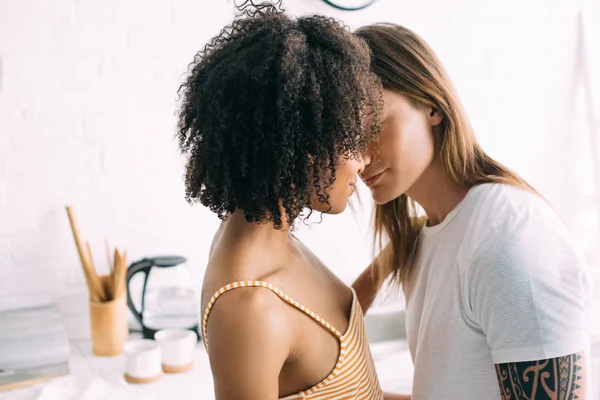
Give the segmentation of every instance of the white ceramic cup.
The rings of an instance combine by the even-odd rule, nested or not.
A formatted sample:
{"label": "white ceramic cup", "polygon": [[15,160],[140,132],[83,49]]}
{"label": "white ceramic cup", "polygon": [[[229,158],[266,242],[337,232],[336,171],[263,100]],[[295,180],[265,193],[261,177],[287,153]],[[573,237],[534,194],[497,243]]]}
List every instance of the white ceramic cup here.
{"label": "white ceramic cup", "polygon": [[155,339],[160,345],[162,352],[162,361],[164,372],[182,372],[191,369],[193,365],[194,352],[197,344],[197,337],[196,333],[190,330],[182,329],[164,329],[155,333]]}
{"label": "white ceramic cup", "polygon": [[142,383],[145,381],[151,381],[161,376],[162,372],[162,365],[161,349],[158,343],[152,340],[145,339],[133,340],[124,344],[123,349],[125,356],[125,371],[127,380],[134,383]]}

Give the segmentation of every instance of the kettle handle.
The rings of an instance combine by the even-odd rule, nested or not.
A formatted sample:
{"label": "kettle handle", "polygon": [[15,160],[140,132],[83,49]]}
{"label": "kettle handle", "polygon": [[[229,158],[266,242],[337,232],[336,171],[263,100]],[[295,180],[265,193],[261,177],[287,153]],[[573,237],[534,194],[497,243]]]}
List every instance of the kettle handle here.
{"label": "kettle handle", "polygon": [[[127,301],[128,307],[139,322],[143,327],[143,315],[145,299],[145,294],[147,282],[149,277],[149,273],[154,264],[153,260],[144,258],[130,265],[128,269],[126,278],[127,294]],[[130,282],[134,275],[141,272],[145,273],[141,297],[141,308],[138,312],[132,300],[129,288]]]}

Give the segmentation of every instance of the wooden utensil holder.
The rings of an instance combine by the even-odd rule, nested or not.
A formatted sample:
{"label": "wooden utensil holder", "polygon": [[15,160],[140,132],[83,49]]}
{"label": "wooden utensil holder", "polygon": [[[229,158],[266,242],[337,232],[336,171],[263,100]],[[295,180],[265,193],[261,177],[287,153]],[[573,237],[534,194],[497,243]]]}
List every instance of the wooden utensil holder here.
{"label": "wooden utensil holder", "polygon": [[[111,301],[101,302],[90,300],[90,309],[91,331],[94,355],[99,356],[116,356],[122,353],[124,344],[127,340],[129,335],[126,314],[126,304],[125,293],[121,293],[116,299]],[[100,276],[103,285],[108,285],[109,276]]]}

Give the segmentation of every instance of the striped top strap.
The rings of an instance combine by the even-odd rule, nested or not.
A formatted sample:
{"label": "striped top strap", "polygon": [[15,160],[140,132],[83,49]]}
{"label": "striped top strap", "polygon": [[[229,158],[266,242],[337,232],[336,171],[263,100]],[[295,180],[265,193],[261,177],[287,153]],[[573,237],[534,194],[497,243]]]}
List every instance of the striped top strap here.
{"label": "striped top strap", "polygon": [[229,291],[237,288],[248,287],[262,287],[271,291],[280,297],[284,301],[303,312],[333,334],[339,339],[341,339],[342,335],[336,328],[308,308],[299,303],[287,295],[278,288],[264,281],[237,281],[224,286],[215,293],[209,301],[204,311],[202,322],[202,333],[205,346],[208,350],[208,344],[207,323],[210,312],[216,301],[220,296]]}

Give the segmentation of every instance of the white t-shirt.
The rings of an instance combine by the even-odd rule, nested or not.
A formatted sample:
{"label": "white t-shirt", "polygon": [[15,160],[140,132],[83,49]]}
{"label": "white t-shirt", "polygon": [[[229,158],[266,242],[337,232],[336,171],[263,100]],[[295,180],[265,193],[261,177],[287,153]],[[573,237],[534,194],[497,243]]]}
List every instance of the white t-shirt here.
{"label": "white t-shirt", "polygon": [[[407,303],[407,336],[414,365],[413,400],[501,400],[494,364],[548,359],[584,351],[590,365],[587,320],[591,297],[591,287],[588,271],[571,235],[558,216],[544,200],[530,192],[505,184],[484,184],[472,188],[458,206],[438,225],[423,228],[418,245],[414,268],[404,289]],[[592,381],[588,377],[588,387],[591,391]]]}

